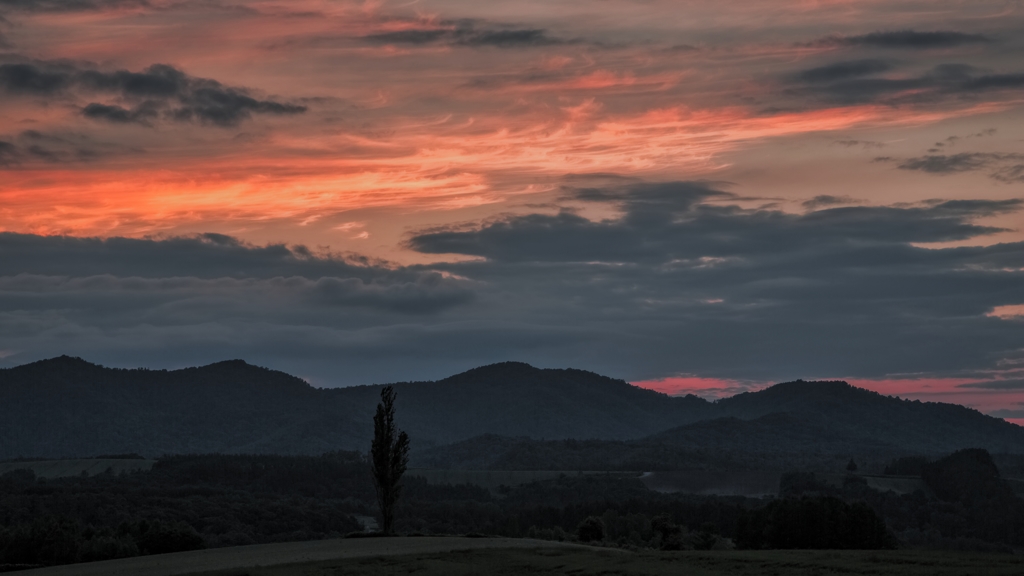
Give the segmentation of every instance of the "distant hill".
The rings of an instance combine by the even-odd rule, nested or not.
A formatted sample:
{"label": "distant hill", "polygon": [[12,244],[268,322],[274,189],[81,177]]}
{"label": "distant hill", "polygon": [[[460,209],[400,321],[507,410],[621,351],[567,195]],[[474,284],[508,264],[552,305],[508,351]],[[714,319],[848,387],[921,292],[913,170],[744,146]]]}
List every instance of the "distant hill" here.
{"label": "distant hill", "polygon": [[[508,453],[546,446],[563,439],[594,439],[605,453],[616,441],[623,458],[657,458],[668,463],[680,453],[704,453],[709,462],[721,460],[724,454],[759,454],[765,461],[794,447],[819,452],[860,450],[939,454],[966,447],[983,447],[995,452],[1024,453],[1024,429],[960,406],[899,400],[834,382],[793,382],[711,403],[694,396],[672,397],[582,370],[538,369],[522,363],[508,362],[481,367],[435,382],[397,382],[399,426],[411,433],[415,453],[472,439],[471,443],[449,447],[448,462],[472,462],[493,467],[502,456],[510,463],[525,458]],[[318,454],[334,450],[367,450],[371,431],[371,419],[382,385],[320,390],[293,376],[236,360],[180,370],[112,369],[64,356],[0,371],[0,459],[88,457],[99,454],[138,453],[148,457],[179,453],[235,453]]]}
{"label": "distant hill", "polygon": [[[642,437],[680,424],[705,419],[712,404],[696,396],[672,397],[587,371],[571,369],[538,369],[524,363],[506,362],[477,368],[436,382],[399,383],[394,385],[399,399],[397,414],[402,426],[413,437],[426,438],[435,443],[450,443],[482,434],[530,437],[540,439],[584,438],[621,439]],[[347,401],[357,396],[372,409],[378,400],[380,385],[324,391]]]}
{"label": "distant hill", "polygon": [[105,368],[79,359],[64,356],[0,371],[0,458],[27,457],[86,457],[98,454],[134,452],[148,456],[179,453],[233,452],[238,453],[320,453],[357,444],[367,437],[366,428],[344,404],[326,407],[321,400],[325,394],[296,377],[233,360],[175,371]]}
{"label": "distant hill", "polygon": [[[366,450],[371,436],[371,419],[382,385],[332,389],[315,389],[299,378],[236,360],[180,370],[111,369],[65,356],[0,371],[0,459],[23,457],[80,457],[106,453],[134,452],[150,456],[178,453],[250,453],[315,454],[342,449]],[[396,383],[400,426],[411,434],[417,447],[449,443],[487,433],[544,438],[591,437],[609,439],[638,437],[701,418],[709,403],[696,397],[674,398],[582,370],[540,370],[521,363],[506,362],[472,370],[435,382]]]}
{"label": "distant hill", "polygon": [[416,454],[413,462],[418,467],[509,470],[679,470],[843,468],[851,457],[879,464],[906,454],[944,455],[962,448],[983,447],[995,453],[1024,454],[1024,428],[959,405],[902,400],[855,387],[843,382],[814,382],[798,381],[779,384],[761,391],[736,395],[707,405],[704,419],[636,439],[571,441],[485,435]]}
{"label": "distant hill", "polygon": [[757,392],[745,393],[721,400],[716,405],[722,415],[748,420],[771,414],[784,413],[796,414],[833,434],[854,439],[899,445],[921,453],[945,454],[965,447],[985,447],[993,452],[1024,453],[1024,428],[959,405],[905,400],[854,387],[844,382],[835,381],[823,382],[795,381],[776,385]]}
{"label": "distant hill", "polygon": [[414,454],[413,466],[440,469],[536,470],[611,470],[615,471],[722,470],[769,470],[816,469],[826,471],[842,470],[850,459],[882,463],[905,454],[918,452],[915,446],[877,440],[864,435],[851,435],[836,426],[824,426],[818,419],[792,413],[774,413],[750,420],[728,417],[706,420],[667,430],[644,438],[628,440],[542,440],[485,435],[446,446],[427,449]]}

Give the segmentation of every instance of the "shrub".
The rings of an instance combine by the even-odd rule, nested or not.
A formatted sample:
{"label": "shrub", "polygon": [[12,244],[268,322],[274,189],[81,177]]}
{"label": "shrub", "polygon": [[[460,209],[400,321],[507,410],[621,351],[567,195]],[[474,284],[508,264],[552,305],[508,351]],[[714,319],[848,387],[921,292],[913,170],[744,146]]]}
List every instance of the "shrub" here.
{"label": "shrub", "polygon": [[741,548],[756,549],[889,549],[895,547],[895,539],[888,531],[884,523],[870,507],[862,503],[849,504],[832,497],[809,498],[776,500],[763,508],[743,514],[740,518],[737,529],[737,543]]}
{"label": "shrub", "polygon": [[577,535],[580,542],[589,542],[602,541],[605,536],[605,525],[602,519],[596,516],[590,516],[581,521],[577,528]]}

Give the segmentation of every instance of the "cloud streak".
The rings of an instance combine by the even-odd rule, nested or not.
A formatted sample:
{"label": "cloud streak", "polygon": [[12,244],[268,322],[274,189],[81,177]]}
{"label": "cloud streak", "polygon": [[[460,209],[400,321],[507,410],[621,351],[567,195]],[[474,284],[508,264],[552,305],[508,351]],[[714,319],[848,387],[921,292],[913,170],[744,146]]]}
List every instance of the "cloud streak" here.
{"label": "cloud streak", "polygon": [[537,28],[496,27],[471,20],[450,23],[442,22],[437,27],[414,28],[370,34],[362,37],[364,41],[383,44],[427,45],[442,44],[451,46],[513,48],[526,47],[540,47],[566,44],[567,41],[551,37],[546,30]]}
{"label": "cloud streak", "polygon": [[42,12],[57,13],[91,11],[148,7],[149,3],[144,0],[0,0],[0,12]]}
{"label": "cloud streak", "polygon": [[894,105],[930,102],[937,103],[988,92],[999,93],[1012,91],[1024,86],[1024,73],[985,73],[970,65],[950,63],[936,65],[925,73],[915,76],[901,75],[897,77],[878,76],[879,74],[893,69],[889,64],[875,60],[857,60],[837,63],[803,71],[796,76],[796,86],[788,89],[792,95],[811,96],[837,102],[850,103],[878,102]]}
{"label": "cloud streak", "polygon": [[[975,152],[964,152],[952,154],[932,154],[900,160],[897,166],[900,170],[917,171],[939,176],[944,176],[982,171],[987,172],[990,178],[1008,184],[1024,181],[1024,154],[1010,153]],[[892,158],[882,157],[878,161],[890,161]]]}
{"label": "cloud streak", "polygon": [[818,40],[813,44],[824,45],[861,46],[886,49],[907,49],[916,50],[945,49],[963,46],[988,43],[993,40],[983,35],[946,30],[944,31],[918,31],[908,29],[893,31],[882,31],[859,35],[849,36],[832,36]]}
{"label": "cloud streak", "polygon": [[107,94],[114,97],[116,103],[89,103],[80,110],[86,118],[119,123],[137,123],[147,125],[158,119],[176,122],[193,122],[225,127],[234,126],[256,114],[285,115],[301,114],[307,110],[305,106],[253,98],[246,89],[225,87],[215,80],[191,77],[171,66],[157,63],[140,72],[121,70],[110,72],[78,68],[64,63],[42,62],[40,63],[0,64],[0,88],[12,96],[60,96],[76,89],[80,98],[89,98],[94,94]]}

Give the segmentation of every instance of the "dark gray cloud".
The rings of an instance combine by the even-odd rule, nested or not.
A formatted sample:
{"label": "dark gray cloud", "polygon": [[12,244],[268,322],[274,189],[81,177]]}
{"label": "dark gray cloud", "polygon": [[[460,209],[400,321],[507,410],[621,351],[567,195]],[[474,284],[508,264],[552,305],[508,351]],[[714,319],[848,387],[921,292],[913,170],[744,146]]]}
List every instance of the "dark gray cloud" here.
{"label": "dark gray cloud", "polygon": [[911,158],[902,161],[897,167],[904,170],[915,170],[937,175],[946,175],[978,171],[988,171],[991,178],[1008,183],[1024,181],[1024,155],[1012,153],[987,153],[966,152],[954,154],[944,155],[937,154]]}
{"label": "dark gray cloud", "polygon": [[1024,182],[1024,163],[1002,166],[992,172],[989,177],[1007,183],[1017,183]]}
{"label": "dark gray cloud", "polygon": [[[436,271],[396,267],[359,257],[315,252],[301,246],[255,246],[221,235],[151,239],[49,237],[2,233],[0,245],[0,357],[15,353],[11,361],[48,356],[63,348],[114,364],[143,362],[162,366],[203,362],[225,357],[246,357],[335,383],[359,383],[389,348],[400,358],[407,353],[410,360],[396,363],[409,371],[418,363],[429,365],[435,361],[412,349],[404,351],[415,334],[423,351],[436,350],[423,326],[452,323],[451,311],[475,304],[479,284]],[[55,329],[67,337],[54,340]]]}
{"label": "dark gray cloud", "polygon": [[95,11],[128,8],[148,7],[149,3],[144,0],[0,0],[0,12],[14,11],[35,12],[70,12]]}
{"label": "dark gray cloud", "polygon": [[409,247],[427,253],[451,253],[480,257],[480,261],[441,265],[442,269],[547,303],[546,325],[579,326],[594,354],[576,351],[601,366],[603,353],[652,376],[683,364],[686,372],[738,378],[777,378],[810,374],[879,376],[904,371],[980,370],[992,367],[1024,346],[1020,325],[986,316],[994,306],[1019,303],[1023,289],[1024,243],[944,249],[917,248],[913,244],[978,238],[997,230],[973,222],[976,218],[1020,210],[1022,201],[946,201],[906,207],[865,206],[818,209],[802,214],[728,207],[729,195],[702,183],[667,183],[658,185],[628,185],[570,191],[572,198],[615,203],[624,211],[620,218],[593,221],[569,211],[508,217],[471,228],[432,229],[409,238]]}
{"label": "dark gray cloud", "polygon": [[213,82],[213,86],[221,86],[216,82],[200,79],[191,79],[182,72],[168,65],[156,64],[141,72],[133,72],[122,70],[111,72],[102,72],[94,70],[86,70],[78,73],[77,80],[83,87],[97,91],[113,92],[136,98],[167,98],[176,97],[188,91],[192,82],[202,83]]}
{"label": "dark gray cloud", "polygon": [[992,74],[966,79],[963,85],[964,91],[979,91],[994,90],[1015,89],[1024,87],[1024,73],[1014,73],[1010,74]]}
{"label": "dark gray cloud", "polygon": [[[92,307],[96,310],[123,317],[144,311],[151,318],[158,318],[145,308],[155,306],[176,306],[180,315],[187,314],[197,319],[208,313],[212,319],[224,315],[276,316],[260,310],[263,306],[289,306],[288,315],[311,315],[311,311],[329,317],[335,314],[334,309],[360,308],[406,315],[431,314],[472,301],[473,293],[464,282],[452,281],[436,273],[419,272],[402,278],[395,274],[382,275],[371,280],[349,277],[325,277],[314,279],[298,276],[257,279],[174,277],[149,278],[119,277],[107,274],[81,277],[22,275],[0,277],[0,292],[6,305],[28,310],[42,303],[59,300],[68,306]],[[226,306],[220,313],[208,309],[213,305]],[[192,301],[182,306],[182,299]]]}
{"label": "dark gray cloud", "polygon": [[58,308],[79,322],[110,324],[139,322],[172,325],[183,322],[221,323],[240,318],[288,324],[297,321],[318,324],[337,322],[364,322],[373,317],[391,314],[398,318],[436,313],[474,301],[473,283],[433,271],[404,269],[330,254],[315,254],[302,246],[252,246],[224,236],[207,235],[156,240],[115,238],[101,239],[38,236],[4,233],[0,234],[0,309],[7,311],[41,311]]}
{"label": "dark gray cloud", "polygon": [[891,70],[893,65],[885,61],[876,59],[865,59],[852,61],[839,62],[802,71],[797,75],[800,81],[811,83],[831,82],[877,74]]}
{"label": "dark gray cloud", "polygon": [[480,364],[513,357],[542,366],[578,366],[638,380],[680,372],[759,381],[812,377],[876,377],[896,373],[952,374],[982,380],[989,371],[1023,360],[1024,334],[1019,323],[988,316],[995,307],[1024,303],[1024,243],[922,249],[917,243],[981,238],[996,230],[974,221],[987,215],[1011,213],[1024,205],[1018,200],[937,201],[914,206],[845,206],[829,203],[801,214],[732,205],[740,199],[708,182],[647,183],[595,176],[565,188],[562,197],[573,205],[599,203],[618,216],[591,220],[571,211],[510,216],[462,227],[437,228],[412,234],[408,245],[425,253],[453,253],[478,259],[403,267],[281,244],[257,246],[217,234],[161,239],[91,239],[0,234],[0,348],[7,364],[68,352],[116,365],[176,366],[238,356],[295,372],[320,384],[349,384],[442,376]]}
{"label": "dark gray cloud", "polygon": [[118,277],[160,278],[167,277],[192,277],[208,279],[224,277],[239,279],[300,276],[307,278],[336,277],[352,277],[368,281],[380,277],[411,278],[393,270],[386,263],[369,260],[358,256],[319,254],[301,245],[272,244],[261,246],[248,244],[229,236],[211,233],[192,236],[161,239],[137,239],[114,237],[105,239],[62,236],[39,236],[0,232],[0,275],[15,275],[21,273],[45,276],[94,276],[108,274]]}
{"label": "dark gray cloud", "polygon": [[1004,409],[996,410],[990,413],[990,415],[1001,418],[1024,418],[1024,408],[1019,409]]}
{"label": "dark gray cloud", "polygon": [[0,88],[11,94],[52,95],[69,87],[72,82],[72,76],[66,66],[51,66],[47,71],[33,64],[1,64],[0,69]]}
{"label": "dark gray cloud", "polygon": [[874,67],[864,63],[873,61],[853,61],[806,70],[784,79],[791,87],[786,90],[786,94],[812,97],[835,103],[847,104],[873,102],[895,105],[907,103],[933,103],[954,99],[971,98],[983,93],[998,92],[1011,92],[1024,86],[1024,73],[1012,73],[992,74],[970,65],[957,63],[938,64],[923,74],[894,77],[876,76],[882,72],[893,68]]}
{"label": "dark gray cloud", "polygon": [[950,31],[928,31],[900,30],[898,31],[883,31],[851,36],[832,36],[814,42],[814,44],[827,45],[865,46],[878,48],[895,49],[934,49],[951,48],[965,45],[987,43],[992,40],[984,35]]}
{"label": "dark gray cloud", "polygon": [[988,390],[1024,390],[1024,380],[996,380],[992,381],[977,382],[964,384],[957,387],[961,388]]}
{"label": "dark gray cloud", "polygon": [[87,135],[76,133],[45,133],[34,130],[26,130],[14,136],[6,136],[0,148],[0,167],[10,167],[43,163],[68,163],[89,162],[111,155],[141,154],[141,149],[123,146],[95,140]]}
{"label": "dark gray cloud", "polygon": [[366,41],[385,44],[400,44],[423,45],[441,43],[454,46],[511,48],[520,47],[547,46],[567,43],[568,41],[549,36],[546,30],[537,28],[524,28],[502,27],[474,20],[461,20],[456,22],[442,23],[442,28],[405,30],[368,35],[362,38]]}
{"label": "dark gray cloud", "polygon": [[132,109],[127,109],[120,106],[91,103],[82,109],[83,116],[91,119],[108,121],[114,123],[131,123],[148,124],[159,115],[159,107],[145,103]]}
{"label": "dark gray cloud", "polygon": [[75,94],[78,98],[89,99],[98,94],[113,96],[114,102],[91,102],[82,108],[82,114],[88,118],[116,123],[150,124],[158,119],[180,122],[196,121],[219,126],[234,126],[256,114],[283,115],[299,114],[307,111],[305,106],[254,98],[247,89],[227,87],[214,80],[192,77],[169,65],[156,64],[139,73],[122,70],[110,72],[82,68],[61,62],[0,64],[0,89],[10,94],[54,97]]}
{"label": "dark gray cloud", "polygon": [[816,209],[824,207],[843,205],[855,204],[859,203],[859,201],[848,196],[822,195],[818,195],[811,199],[803,202],[802,206],[807,209]]}
{"label": "dark gray cloud", "polygon": [[518,29],[516,30],[509,30],[473,31],[466,34],[457,34],[453,42],[458,45],[471,46],[519,47],[524,46],[545,46],[564,43],[563,41],[549,37],[543,29]]}
{"label": "dark gray cloud", "polygon": [[898,167],[905,170],[918,170],[932,173],[945,174],[979,170],[991,164],[992,159],[990,154],[974,153],[961,153],[950,155],[932,155],[909,159],[901,163]]}
{"label": "dark gray cloud", "polygon": [[0,141],[0,167],[10,166],[16,164],[18,160],[19,154],[18,147],[9,142],[4,141]]}
{"label": "dark gray cloud", "polygon": [[332,306],[368,306],[382,308],[407,314],[431,314],[472,301],[475,293],[464,283],[450,280],[438,273],[420,273],[409,281],[397,282],[367,282],[358,278],[346,278],[328,277],[317,279],[311,288],[318,302]]}
{"label": "dark gray cloud", "polygon": [[368,41],[389,44],[428,44],[436,42],[450,36],[451,31],[443,29],[430,29],[428,30],[403,30],[369,35],[362,37]]}
{"label": "dark gray cloud", "polygon": [[969,222],[974,217],[1018,210],[1022,201],[950,201],[928,206],[908,208],[884,207],[841,207],[795,215],[772,211],[746,211],[733,206],[706,205],[705,200],[727,198],[731,196],[698,183],[674,183],[613,188],[582,188],[571,191],[577,200],[618,202],[626,212],[621,220],[597,223],[565,210],[555,215],[531,214],[494,222],[472,231],[437,229],[411,237],[407,246],[424,253],[473,255],[501,261],[661,261],[707,257],[748,256],[755,253],[802,245],[804,238],[814,238],[815,243],[857,241],[902,243],[964,240],[1001,230]]}

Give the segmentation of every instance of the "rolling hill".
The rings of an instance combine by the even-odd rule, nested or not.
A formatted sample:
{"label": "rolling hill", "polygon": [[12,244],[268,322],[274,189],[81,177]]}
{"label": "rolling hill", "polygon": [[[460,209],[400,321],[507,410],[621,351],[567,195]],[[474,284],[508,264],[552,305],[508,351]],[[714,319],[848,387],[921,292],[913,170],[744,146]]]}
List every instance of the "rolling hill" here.
{"label": "rolling hill", "polygon": [[[671,397],[582,370],[538,369],[522,363],[508,362],[473,369],[439,381],[397,383],[399,424],[411,434],[416,452],[472,440],[443,450],[464,454],[455,460],[493,465],[502,454],[530,449],[520,439],[529,437],[536,447],[567,439],[587,440],[607,447],[619,442],[617,462],[643,455],[670,463],[672,453],[714,453],[759,454],[762,460],[793,449],[848,453],[854,449],[938,454],[964,447],[983,447],[995,452],[1024,453],[1024,429],[960,406],[899,400],[836,382],[792,382],[711,403],[693,396]],[[100,454],[136,453],[151,457],[179,453],[235,453],[318,454],[334,450],[366,450],[371,432],[371,419],[382,385],[320,390],[293,376],[235,360],[179,370],[111,369],[66,356],[0,370],[0,459],[85,457]]]}
{"label": "rolling hill", "polygon": [[[371,433],[371,420],[382,385],[332,389],[315,389],[299,378],[236,360],[180,370],[111,369],[66,356],[0,370],[0,459],[23,457],[58,458],[135,452],[149,456],[177,453],[250,453],[315,454],[342,449],[366,449]],[[591,437],[609,439],[638,437],[701,417],[708,403],[696,397],[674,398],[581,370],[539,370],[521,363],[505,363],[479,368],[436,382],[395,383],[399,396],[398,411],[400,422],[420,447],[452,442],[487,433],[544,438]]]}

